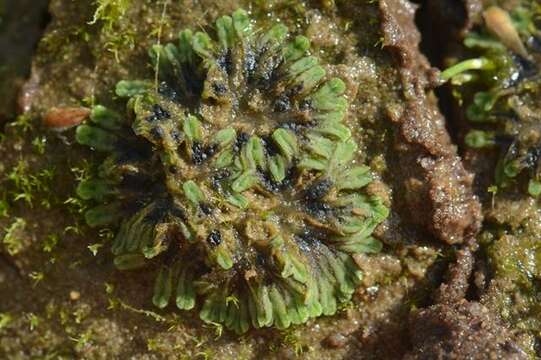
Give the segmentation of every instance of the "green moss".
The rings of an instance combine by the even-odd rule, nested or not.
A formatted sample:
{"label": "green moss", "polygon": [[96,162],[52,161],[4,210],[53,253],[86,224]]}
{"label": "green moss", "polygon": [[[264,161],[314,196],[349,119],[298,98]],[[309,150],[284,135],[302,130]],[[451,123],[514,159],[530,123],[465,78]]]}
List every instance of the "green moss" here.
{"label": "green moss", "polygon": [[0,331],[5,328],[10,324],[12,320],[12,316],[8,313],[0,313]]}
{"label": "green moss", "polygon": [[34,271],[29,274],[30,279],[32,279],[34,288],[37,284],[44,280],[45,276],[44,272]]}
{"label": "green moss", "polygon": [[7,200],[7,196],[5,192],[2,194],[2,198],[0,200],[0,217],[7,217],[9,216],[9,212],[10,206],[8,201]]}
{"label": "green moss", "polygon": [[[502,18],[508,17],[511,27],[523,44],[511,43],[505,38],[499,38],[495,35],[499,30],[486,28],[488,22],[477,31],[469,33],[463,42],[467,50],[465,57],[475,56],[461,61],[442,72],[442,79],[452,81],[454,95],[466,109],[465,114],[475,128],[466,135],[465,144],[473,148],[500,148],[500,159],[495,174],[495,183],[500,187],[508,187],[517,183],[524,193],[530,193],[533,197],[538,192],[532,186],[532,182],[537,183],[541,176],[539,161],[541,145],[541,132],[538,125],[540,119],[538,114],[540,109],[538,105],[541,98],[541,85],[538,66],[540,60],[539,51],[536,46],[541,38],[541,31],[537,28],[535,19],[541,15],[541,7],[537,1],[523,0],[507,14],[502,9],[490,8],[485,16],[495,9],[501,13],[506,14]],[[523,47],[526,54],[516,52]]]}
{"label": "green moss", "polygon": [[540,335],[539,330],[541,323],[541,310],[539,306],[539,286],[541,278],[541,248],[538,243],[537,238],[528,233],[516,234],[502,236],[488,246],[488,254],[491,267],[494,272],[494,278],[498,285],[498,289],[489,300],[495,307],[503,319],[521,332],[538,339]]}
{"label": "green moss", "polygon": [[94,3],[96,3],[97,7],[92,19],[91,24],[93,24],[99,21],[102,21],[108,29],[113,29],[114,25],[119,22],[129,9],[132,0],[98,0]]}
{"label": "green moss", "polygon": [[17,165],[12,168],[7,177],[8,180],[13,189],[9,193],[11,196],[11,200],[15,202],[22,201],[31,207],[38,197],[40,201],[40,204],[47,208],[50,207],[50,200],[47,196],[50,192],[51,185],[55,175],[55,168],[46,168],[34,173],[30,170],[28,163],[24,160],[20,160]]}
{"label": "green moss", "polygon": [[30,331],[34,331],[39,325],[40,323],[40,319],[36,314],[32,313],[28,313],[27,312],[26,317]]}
{"label": "green moss", "polygon": [[3,237],[3,244],[5,248],[10,255],[15,255],[22,251],[25,247],[23,239],[25,230],[27,226],[26,221],[22,218],[17,218],[5,229],[5,233]]}
{"label": "green moss", "polygon": [[260,30],[243,10],[216,20],[214,38],[203,32],[181,31],[178,44],[154,45],[149,53],[157,73],[154,81],[120,82],[116,94],[129,97],[127,118],[98,105],[94,107],[89,122],[78,127],[76,133],[77,141],[107,155],[95,176],[81,181],[76,193],[84,200],[100,204],[86,212],[87,223],[96,227],[120,223],[112,247],[116,266],[123,271],[151,266],[158,271],[152,301],[160,309],[174,302],[179,309],[188,310],[198,307],[203,321],[243,333],[253,326],[286,328],[317,316],[334,314],[339,304],[350,299],[362,276],[350,254],[380,251],[381,243],[371,236],[374,229],[389,214],[381,201],[367,192],[365,187],[373,180],[369,168],[357,163],[357,146],[349,128],[343,123],[348,107],[344,82],[337,78],[329,78],[316,57],[309,54],[310,44],[306,37],[290,38],[284,24]]}
{"label": "green moss", "polygon": [[93,25],[99,23],[101,26],[101,35],[103,38],[104,47],[113,54],[118,63],[120,60],[120,54],[122,49],[133,48],[135,44],[136,29],[122,21],[125,17],[131,6],[132,0],[96,0],[97,7],[92,20],[89,24]]}
{"label": "green moss", "polygon": [[[519,202],[509,206],[505,215],[501,215],[502,219],[498,220],[491,226],[495,230],[482,232],[480,239],[486,249],[487,255],[495,278],[504,279],[521,288],[533,290],[534,283],[541,278],[541,245],[538,240],[539,227],[537,223],[538,219],[535,215],[533,202],[525,203]],[[495,213],[506,209],[505,205],[499,203]]]}
{"label": "green moss", "polygon": [[23,132],[23,133],[31,131],[33,128],[33,120],[34,120],[30,114],[27,113],[25,114],[18,115],[14,122],[8,125],[16,128]]}

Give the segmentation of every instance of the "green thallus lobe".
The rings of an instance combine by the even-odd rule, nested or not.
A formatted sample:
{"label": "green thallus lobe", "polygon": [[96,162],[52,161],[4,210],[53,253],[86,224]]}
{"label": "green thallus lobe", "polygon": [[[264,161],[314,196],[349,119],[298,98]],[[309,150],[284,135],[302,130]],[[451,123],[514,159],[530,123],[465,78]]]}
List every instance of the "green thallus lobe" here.
{"label": "green thallus lobe", "polygon": [[484,12],[485,26],[467,35],[464,41],[468,53],[477,57],[461,61],[442,72],[442,80],[449,80],[454,87],[453,94],[466,105],[466,117],[477,126],[466,135],[465,141],[468,146],[475,148],[499,147],[501,155],[496,171],[496,185],[504,187],[523,178],[520,174],[525,174],[529,184],[524,187],[531,196],[538,196],[541,192],[541,120],[539,104],[541,100],[539,66],[541,58],[541,33],[538,29],[538,20],[541,15],[541,4],[535,1],[525,0],[508,13],[497,7],[490,7]]}
{"label": "green thallus lobe", "polygon": [[256,28],[244,10],[238,10],[231,16],[223,16],[215,22],[215,37],[203,32],[182,31],[176,44],[154,45],[149,55],[158,72],[158,85],[144,81],[121,81],[116,88],[117,95],[128,98],[128,116],[121,116],[101,106],[94,107],[88,122],[77,127],[76,140],[106,154],[95,177],[79,184],[78,196],[100,203],[85,214],[90,226],[119,225],[112,247],[117,268],[126,270],[149,266],[158,269],[152,302],[161,309],[174,301],[179,309],[189,310],[198,307],[201,320],[222,324],[238,333],[267,326],[286,328],[317,316],[334,314],[339,303],[350,299],[362,276],[350,255],[380,251],[382,244],[371,236],[374,228],[388,216],[388,210],[377,197],[370,195],[365,188],[373,180],[368,167],[356,163],[358,149],[350,130],[344,123],[348,104],[344,95],[346,85],[338,78],[328,78],[317,58],[309,54],[310,43],[303,35],[291,38],[286,27],[279,24],[267,29]]}

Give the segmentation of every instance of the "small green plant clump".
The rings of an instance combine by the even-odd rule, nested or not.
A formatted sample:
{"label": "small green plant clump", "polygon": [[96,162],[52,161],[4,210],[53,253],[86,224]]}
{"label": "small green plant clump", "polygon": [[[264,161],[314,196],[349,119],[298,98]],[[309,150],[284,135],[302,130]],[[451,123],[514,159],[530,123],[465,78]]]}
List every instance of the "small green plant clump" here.
{"label": "small green plant clump", "polygon": [[484,11],[484,25],[469,33],[464,40],[466,51],[465,57],[471,57],[452,66],[442,73],[442,79],[451,81],[454,95],[466,109],[466,116],[475,128],[466,135],[465,143],[472,148],[499,148],[501,154],[495,174],[496,185],[504,188],[516,183],[531,195],[536,197],[541,194],[541,75],[539,69],[541,62],[541,4],[537,1],[523,0],[509,12],[494,5]]}
{"label": "small green plant clump", "polygon": [[97,204],[85,214],[88,225],[96,227],[118,225],[112,248],[117,269],[129,270],[145,267],[157,271],[152,301],[160,309],[173,302],[182,310],[198,308],[201,320],[222,325],[241,334],[253,328],[269,327],[286,328],[318,316],[335,314],[339,304],[350,299],[362,276],[350,255],[379,252],[383,245],[371,235],[388,214],[388,209],[366,187],[374,180],[368,167],[358,163],[358,146],[344,120],[348,108],[344,81],[329,77],[316,56],[310,55],[310,41],[304,36],[291,37],[283,24],[260,29],[242,9],[217,20],[212,34],[182,30],[177,43],[153,46],[149,53],[157,75],[150,81],[120,81],[115,94],[127,99],[127,116],[121,115],[99,105],[94,107],[88,121],[76,129],[76,141],[103,153],[105,157],[94,177],[82,181],[77,189],[79,197]]}

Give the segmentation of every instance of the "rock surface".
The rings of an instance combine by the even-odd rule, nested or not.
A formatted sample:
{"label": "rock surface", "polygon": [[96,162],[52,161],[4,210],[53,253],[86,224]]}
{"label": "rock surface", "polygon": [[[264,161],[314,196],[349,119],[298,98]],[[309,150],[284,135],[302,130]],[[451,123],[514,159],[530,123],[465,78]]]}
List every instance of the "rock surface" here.
{"label": "rock surface", "polygon": [[409,329],[414,350],[404,356],[404,360],[425,359],[469,359],[473,360],[492,359],[506,359],[513,360],[528,359],[528,357],[512,339],[510,332],[500,323],[494,317],[487,308],[476,302],[461,301],[452,305],[439,305],[418,311],[411,316]]}

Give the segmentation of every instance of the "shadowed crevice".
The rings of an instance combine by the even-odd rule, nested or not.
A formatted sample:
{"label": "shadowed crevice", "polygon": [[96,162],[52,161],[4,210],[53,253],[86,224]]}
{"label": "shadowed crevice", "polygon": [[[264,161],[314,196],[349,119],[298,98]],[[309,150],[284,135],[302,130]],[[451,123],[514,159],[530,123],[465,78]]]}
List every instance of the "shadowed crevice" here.
{"label": "shadowed crevice", "polygon": [[8,0],[0,2],[0,118],[0,124],[15,118],[17,96],[20,88],[30,74],[32,59],[38,43],[44,31],[50,20],[50,16],[48,12],[48,0]]}

